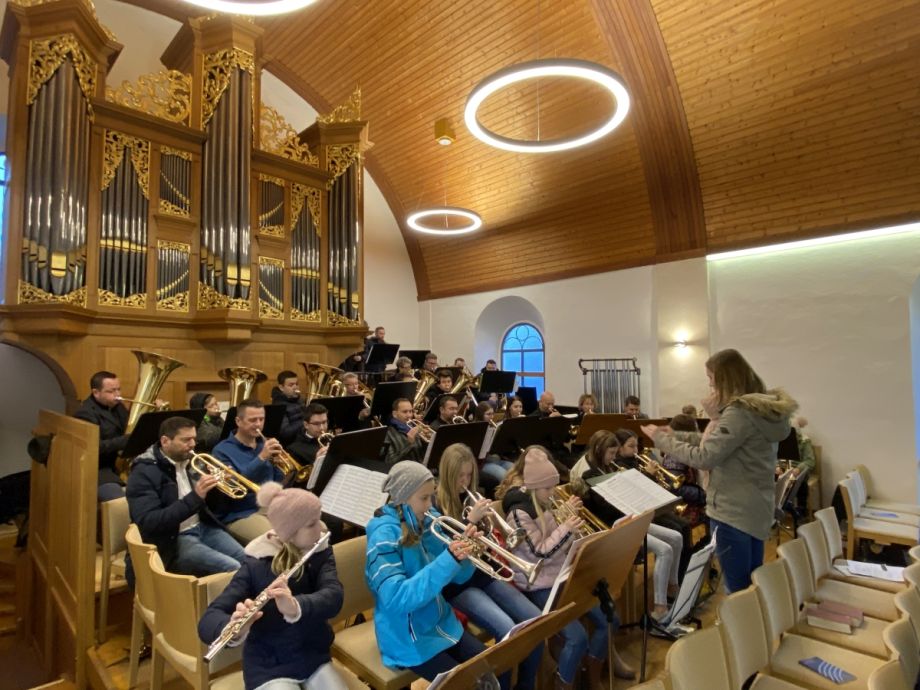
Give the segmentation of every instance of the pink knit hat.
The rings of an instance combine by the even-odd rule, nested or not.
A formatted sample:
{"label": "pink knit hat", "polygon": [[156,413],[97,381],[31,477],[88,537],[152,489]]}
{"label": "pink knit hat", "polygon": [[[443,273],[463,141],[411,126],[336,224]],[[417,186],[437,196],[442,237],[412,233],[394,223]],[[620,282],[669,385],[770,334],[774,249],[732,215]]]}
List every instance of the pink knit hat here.
{"label": "pink knit hat", "polygon": [[554,488],[559,482],[559,475],[558,471],[543,452],[535,451],[531,451],[525,458],[523,474],[523,481],[525,489],[532,490],[546,488]]}
{"label": "pink knit hat", "polygon": [[257,501],[260,506],[267,509],[267,517],[279,539],[283,541],[289,541],[301,527],[320,519],[322,508],[320,499],[311,492],[297,488],[285,488],[277,482],[268,482],[262,485],[257,495]]}

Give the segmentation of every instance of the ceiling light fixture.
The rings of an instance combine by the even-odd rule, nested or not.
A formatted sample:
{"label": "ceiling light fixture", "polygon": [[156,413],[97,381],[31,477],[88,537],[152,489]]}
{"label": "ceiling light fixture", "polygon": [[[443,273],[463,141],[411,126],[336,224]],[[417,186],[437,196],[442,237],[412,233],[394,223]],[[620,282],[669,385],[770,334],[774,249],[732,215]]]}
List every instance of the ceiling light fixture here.
{"label": "ceiling light fixture", "polygon": [[[425,209],[412,213],[407,219],[407,224],[416,231],[423,233],[437,235],[456,235],[470,233],[480,228],[483,224],[480,216],[472,210],[462,208],[445,206]],[[447,228],[440,228],[424,225],[419,221],[424,219],[438,216],[446,217],[450,216],[464,218],[471,222],[468,225],[453,229]]]}
{"label": "ceiling light fixture", "polygon": [[452,144],[456,138],[455,133],[447,118],[440,118],[435,123],[435,138],[438,144],[445,146]]}
{"label": "ceiling light fixture", "polygon": [[[526,153],[544,153],[561,151],[586,145],[607,135],[623,122],[628,112],[630,104],[630,97],[622,78],[610,69],[596,63],[574,59],[554,58],[537,60],[507,67],[494,73],[479,83],[468,96],[464,114],[465,123],[472,134],[485,143],[504,150]],[[592,131],[574,136],[543,141],[537,140],[519,140],[500,135],[483,126],[478,119],[477,112],[489,96],[512,84],[530,79],[546,77],[562,77],[583,79],[596,83],[609,91],[616,101],[613,113],[605,122]]]}
{"label": "ceiling light fixture", "polygon": [[187,3],[215,11],[232,14],[238,14],[254,16],[266,16],[282,14],[292,12],[312,4],[317,0],[267,0],[263,2],[255,1],[248,2],[231,0],[185,0]]}

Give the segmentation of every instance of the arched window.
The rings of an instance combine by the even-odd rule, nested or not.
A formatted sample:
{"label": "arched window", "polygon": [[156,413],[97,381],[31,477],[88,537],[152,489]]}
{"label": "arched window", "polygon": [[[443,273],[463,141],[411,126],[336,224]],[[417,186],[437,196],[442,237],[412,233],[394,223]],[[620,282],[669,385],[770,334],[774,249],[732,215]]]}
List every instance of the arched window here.
{"label": "arched window", "polygon": [[507,331],[502,340],[501,353],[501,369],[509,371],[517,371],[519,375],[519,386],[536,387],[537,397],[544,391],[545,385],[544,341],[542,336],[535,326],[529,323],[523,322],[514,325]]}

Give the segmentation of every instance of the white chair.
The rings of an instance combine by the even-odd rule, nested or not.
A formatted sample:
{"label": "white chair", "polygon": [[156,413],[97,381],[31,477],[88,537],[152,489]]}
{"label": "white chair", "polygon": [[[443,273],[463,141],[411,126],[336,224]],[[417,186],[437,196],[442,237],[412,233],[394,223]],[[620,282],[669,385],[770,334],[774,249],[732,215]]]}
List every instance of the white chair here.
{"label": "white chair", "polygon": [[699,687],[709,690],[730,690],[730,682],[728,662],[722,643],[721,634],[717,627],[708,627],[696,631],[677,640],[668,651],[665,662],[665,668],[670,679],[673,690],[694,690]]}
{"label": "white chair", "polygon": [[905,685],[904,681],[904,677],[899,660],[892,660],[885,664],[874,672],[869,679],[869,690],[913,690]]}
{"label": "white chair", "polygon": [[124,537],[130,521],[127,499],[124,497],[100,503],[102,540],[102,548],[99,587],[99,611],[97,629],[97,638],[100,643],[106,641],[107,631],[109,597],[112,592],[127,589],[127,583],[124,578],[125,566],[124,559],[127,547]]}
{"label": "white chair", "polygon": [[920,515],[920,504],[887,501],[874,497],[870,473],[864,465],[856,465],[856,469],[846,475],[856,481],[856,489],[861,496],[860,504],[873,509]]}
{"label": "white chair", "polygon": [[918,640],[908,616],[904,617],[888,626],[885,631],[885,641],[892,653],[893,658],[898,658],[905,685],[910,688],[915,688],[920,672],[920,653],[918,653]]}
{"label": "white chair", "polygon": [[155,627],[156,606],[152,573],[150,567],[150,557],[159,558],[155,545],[143,543],[138,527],[132,523],[126,531],[125,539],[130,554],[135,576],[135,594],[133,602],[132,628],[129,655],[129,688],[134,688],[137,684],[139,657],[143,641],[145,627],[152,638]]}
{"label": "white chair", "polygon": [[[889,502],[881,502],[889,507],[882,508],[875,500],[870,506],[867,491],[863,476],[859,471],[854,470],[846,474],[846,479],[850,482],[851,498],[855,512],[858,516],[882,521],[908,525],[915,527],[920,527],[920,515],[912,510],[919,507],[908,504]],[[908,508],[908,510],[898,510],[891,506],[899,506]]]}
{"label": "white chair", "polygon": [[853,560],[858,539],[869,539],[881,544],[900,544],[911,547],[917,544],[918,536],[918,528],[913,526],[860,517],[854,505],[856,491],[852,477],[841,480],[838,484],[847,515],[847,560]]}

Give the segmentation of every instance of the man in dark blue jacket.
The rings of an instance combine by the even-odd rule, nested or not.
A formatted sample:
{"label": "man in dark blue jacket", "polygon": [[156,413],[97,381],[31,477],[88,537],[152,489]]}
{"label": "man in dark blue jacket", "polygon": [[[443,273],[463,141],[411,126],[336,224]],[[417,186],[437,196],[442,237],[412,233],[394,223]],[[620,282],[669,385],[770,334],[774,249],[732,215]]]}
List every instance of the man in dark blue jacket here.
{"label": "man in dark blue jacket", "polygon": [[121,388],[117,375],[108,371],[98,371],[90,379],[91,393],[81,404],[74,417],[99,426],[99,452],[98,501],[113,500],[124,495],[123,485],[115,469],[117,457],[127,444],[128,436],[125,432],[128,419],[128,411],[121,402]]}
{"label": "man in dark blue jacket", "polygon": [[144,542],[155,544],[167,571],[201,577],[209,574],[238,570],[246,555],[237,541],[230,535],[205,504],[205,497],[218,484],[214,475],[201,475],[196,481],[189,473],[189,462],[195,446],[196,430],[194,421],[181,417],[170,417],[161,424],[159,442],[134,459],[127,486],[127,497],[131,520],[137,524]]}

